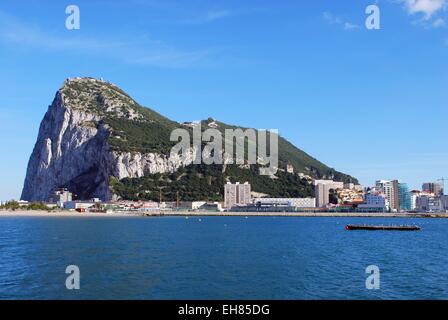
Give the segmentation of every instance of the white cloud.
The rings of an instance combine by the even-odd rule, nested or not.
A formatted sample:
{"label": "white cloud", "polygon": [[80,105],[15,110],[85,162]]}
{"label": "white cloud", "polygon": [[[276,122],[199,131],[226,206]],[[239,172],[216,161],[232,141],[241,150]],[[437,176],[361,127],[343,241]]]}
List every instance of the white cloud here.
{"label": "white cloud", "polygon": [[440,18],[439,18],[433,22],[432,25],[433,28],[441,28],[446,26],[446,23],[444,19]]}
{"label": "white cloud", "polygon": [[351,22],[345,22],[344,25],[344,29],[347,30],[359,29],[360,27],[358,25],[350,23]]}
{"label": "white cloud", "polygon": [[437,12],[444,9],[447,4],[447,0],[402,0],[405,4],[407,11],[411,14],[415,14],[422,13],[427,21]]}
{"label": "white cloud", "polygon": [[335,15],[330,12],[324,12],[322,15],[325,21],[326,19],[327,23],[334,25],[339,25],[343,26],[344,30],[351,30],[360,29],[359,25],[354,24],[348,21],[344,21],[341,17]]}
{"label": "white cloud", "polygon": [[65,35],[50,33],[44,30],[37,25],[30,25],[0,11],[0,43],[14,46],[20,48],[27,48],[55,52],[65,52],[73,54],[86,55],[93,55],[112,58],[126,63],[154,67],[181,68],[190,67],[205,61],[213,55],[217,54],[219,50],[215,48],[209,48],[197,50],[181,50],[164,45],[161,41],[149,39],[145,36],[129,39],[120,39],[90,38],[83,36],[77,36],[71,31],[66,31]]}
{"label": "white cloud", "polygon": [[342,20],[338,17],[334,15],[330,12],[324,12],[323,14],[323,18],[329,23],[332,24],[341,24],[342,22]]}
{"label": "white cloud", "polygon": [[234,13],[228,10],[212,10],[193,18],[187,19],[180,21],[180,23],[185,24],[204,24],[214,22],[214,21],[233,16],[235,14]]}

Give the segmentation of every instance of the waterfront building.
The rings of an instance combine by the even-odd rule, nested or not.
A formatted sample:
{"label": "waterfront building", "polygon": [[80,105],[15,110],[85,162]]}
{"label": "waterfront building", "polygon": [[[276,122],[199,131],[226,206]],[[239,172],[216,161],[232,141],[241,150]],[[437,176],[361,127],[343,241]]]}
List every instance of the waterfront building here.
{"label": "waterfront building", "polygon": [[417,209],[418,211],[427,212],[442,212],[446,210],[447,210],[447,205],[446,207],[447,201],[446,196],[435,196],[434,194],[430,193],[421,193],[421,194],[417,199]]}
{"label": "waterfront building", "polygon": [[388,201],[385,196],[381,193],[378,191],[374,190],[369,193],[365,193],[364,200],[363,204],[359,205],[358,208],[364,210],[374,209],[374,210],[383,212],[388,210],[389,209],[389,205]]}
{"label": "waterfront building", "polygon": [[95,206],[95,203],[91,201],[68,201],[63,203],[63,208],[69,210],[80,210],[78,209],[84,210],[92,208]]}
{"label": "waterfront building", "polygon": [[219,202],[215,202],[211,203],[205,202],[205,203],[196,209],[195,210],[195,211],[204,212],[221,212],[225,210],[222,208],[222,204]]}
{"label": "waterfront building", "polygon": [[158,210],[159,208],[159,202],[151,201],[136,201],[124,200],[120,200],[112,203],[106,204],[105,205],[106,209],[111,209],[123,211],[149,211]]}
{"label": "waterfront building", "polygon": [[440,198],[441,202],[442,210],[446,212],[447,210],[448,212],[448,195],[442,195]]}
{"label": "waterfront building", "polygon": [[433,196],[429,196],[431,197],[428,197],[428,211],[431,212],[440,212],[444,211],[442,202],[440,197]]}
{"label": "waterfront building", "polygon": [[180,209],[192,210],[196,210],[200,208],[208,202],[205,201],[183,201],[178,203],[177,208]]}
{"label": "waterfront building", "polygon": [[65,202],[68,202],[73,200],[73,196],[71,192],[66,188],[58,188],[53,191],[52,195],[50,195],[49,200],[50,203],[57,203],[57,205],[61,208],[63,208]]}
{"label": "waterfront building", "polygon": [[398,180],[378,180],[380,181],[376,181],[376,186],[379,191],[383,194],[384,194],[389,203],[390,209],[391,211],[396,212],[400,210],[399,188],[399,184]]}
{"label": "waterfront building", "polygon": [[236,205],[248,205],[251,201],[251,185],[247,182],[241,184],[238,182],[234,184],[229,182],[225,185],[224,192],[224,204],[225,208],[231,208]]}
{"label": "waterfront building", "polygon": [[411,194],[409,190],[408,185],[405,183],[399,183],[399,198],[400,210],[403,211],[408,211],[412,209],[412,203]]}
{"label": "waterfront building", "polygon": [[330,201],[329,196],[331,190],[335,191],[339,189],[344,189],[344,183],[342,182],[336,182],[332,180],[315,180],[314,183],[315,187],[316,207],[324,207],[328,205],[329,205]]}
{"label": "waterfront building", "polygon": [[417,200],[421,193],[421,191],[417,190],[412,190],[411,193],[411,210],[417,210]]}
{"label": "waterfront building", "polygon": [[315,208],[316,206],[316,199],[314,198],[255,198],[253,202],[254,202],[254,204],[266,205],[268,204],[272,205],[279,204],[297,208]]}
{"label": "waterfront building", "polygon": [[442,196],[444,193],[443,185],[442,183],[434,182],[427,182],[422,185],[422,191],[426,193],[430,193],[435,195],[436,196]]}
{"label": "waterfront building", "polygon": [[21,200],[17,201],[17,202],[20,207],[24,207],[29,205],[30,203],[28,201],[22,200]]}
{"label": "waterfront building", "polygon": [[422,211],[424,212],[429,211],[429,195],[419,195],[416,200],[416,210],[418,211]]}

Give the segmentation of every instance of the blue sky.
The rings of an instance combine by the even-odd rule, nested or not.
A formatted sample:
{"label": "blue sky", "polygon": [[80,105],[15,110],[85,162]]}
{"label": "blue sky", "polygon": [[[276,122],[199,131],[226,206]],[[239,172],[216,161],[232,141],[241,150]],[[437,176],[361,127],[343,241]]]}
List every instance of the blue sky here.
{"label": "blue sky", "polygon": [[[416,189],[423,182],[448,176],[447,126],[448,122],[448,0],[258,1],[140,0],[114,1],[98,0],[80,1],[2,0],[0,4],[0,142],[2,153],[0,160],[0,199],[19,198],[28,161],[37,135],[39,124],[56,91],[67,77],[82,76],[102,77],[120,86],[139,102],[177,121],[200,120],[211,116],[225,122],[260,128],[277,128],[282,135],[313,156],[336,169],[357,176],[364,185],[373,184],[376,179],[400,179]],[[381,11],[381,30],[365,29],[365,7],[376,3]],[[65,27],[65,8],[72,3],[80,7],[81,29],[68,31]]]}

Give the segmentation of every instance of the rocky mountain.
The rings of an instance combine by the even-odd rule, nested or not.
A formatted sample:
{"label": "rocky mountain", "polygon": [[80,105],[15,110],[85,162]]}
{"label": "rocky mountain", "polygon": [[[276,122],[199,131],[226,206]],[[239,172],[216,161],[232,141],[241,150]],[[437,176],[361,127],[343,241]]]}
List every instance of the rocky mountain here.
{"label": "rocky mountain", "polygon": [[[284,167],[288,164],[294,167],[296,173],[290,174],[281,170],[273,177],[259,176],[256,171],[256,166],[222,166],[216,165],[208,166],[191,164],[196,151],[192,148],[188,157],[170,156],[170,151],[175,142],[170,142],[170,134],[176,128],[189,126],[172,121],[156,112],[140,105],[118,87],[108,82],[91,78],[73,78],[65,81],[63,87],[58,90],[41,123],[37,140],[29,161],[22,196],[22,200],[35,201],[46,201],[55,188],[66,187],[81,199],[97,197],[103,200],[111,200],[114,196],[132,199],[158,199],[162,192],[165,200],[180,196],[184,199],[203,198],[218,200],[222,199],[222,186],[225,181],[251,181],[254,191],[277,196],[312,195],[313,191],[306,178],[330,178],[335,180],[356,182],[356,179],[328,167],[297,148],[283,138],[279,137],[279,167]],[[204,128],[211,127],[222,129],[233,127],[223,123],[210,119],[203,122]]]}

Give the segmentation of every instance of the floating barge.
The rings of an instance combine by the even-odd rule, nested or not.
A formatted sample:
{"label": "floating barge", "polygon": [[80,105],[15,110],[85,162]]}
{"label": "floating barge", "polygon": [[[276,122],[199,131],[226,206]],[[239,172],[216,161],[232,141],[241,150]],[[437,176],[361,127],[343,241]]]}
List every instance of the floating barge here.
{"label": "floating barge", "polygon": [[417,226],[402,225],[398,226],[393,226],[373,225],[346,225],[345,229],[350,231],[353,230],[364,230],[373,231],[377,230],[392,231],[419,231],[421,228]]}

